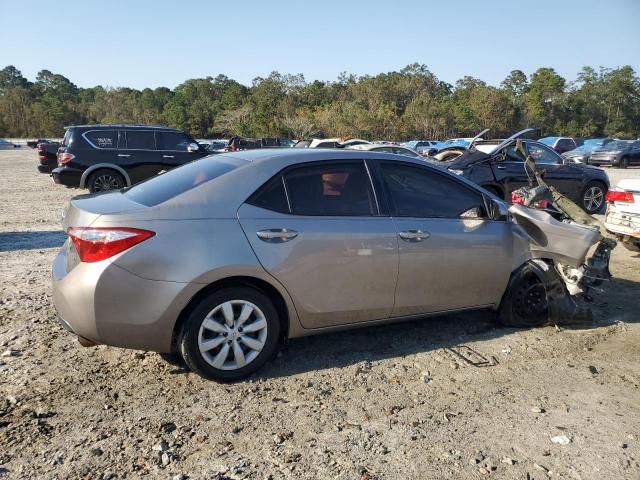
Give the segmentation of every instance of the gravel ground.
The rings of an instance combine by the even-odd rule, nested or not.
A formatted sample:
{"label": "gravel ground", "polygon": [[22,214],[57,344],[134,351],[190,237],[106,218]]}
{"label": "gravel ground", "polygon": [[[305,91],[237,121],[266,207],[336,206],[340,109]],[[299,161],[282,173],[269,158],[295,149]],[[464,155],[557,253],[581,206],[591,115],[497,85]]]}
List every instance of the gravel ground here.
{"label": "gravel ground", "polygon": [[[229,385],[207,382],[153,353],[135,352],[107,347],[83,348],[56,323],[50,295],[50,264],[64,238],[59,223],[63,205],[76,191],[53,185],[47,175],[37,174],[35,151],[0,151],[0,478],[87,478],[260,479],[270,478],[349,479],[399,478],[640,479],[640,256],[617,247],[612,258],[613,282],[595,298],[594,323],[577,328],[548,327],[528,330],[497,328],[490,313],[464,314],[291,341],[274,362],[251,380]],[[619,177],[640,174],[637,168],[625,172],[609,171]]]}

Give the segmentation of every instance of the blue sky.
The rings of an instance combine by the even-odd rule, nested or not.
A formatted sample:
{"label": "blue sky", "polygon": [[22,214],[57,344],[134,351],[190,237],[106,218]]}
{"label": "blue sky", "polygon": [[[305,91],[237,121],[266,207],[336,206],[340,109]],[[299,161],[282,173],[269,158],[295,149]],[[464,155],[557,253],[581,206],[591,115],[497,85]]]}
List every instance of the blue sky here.
{"label": "blue sky", "polygon": [[640,0],[522,0],[352,1],[195,1],[137,0],[33,1],[5,1],[0,7],[0,68],[12,64],[32,81],[42,68],[63,74],[80,86],[174,87],[186,79],[213,76],[222,73],[245,84],[276,69],[282,73],[303,73],[307,80],[334,80],[342,70],[360,75],[396,70],[412,62],[425,63],[440,79],[450,82],[469,74],[497,86],[512,69],[520,69],[529,75],[540,66],[550,66],[571,81],[583,65],[614,67],[628,64],[640,72]]}

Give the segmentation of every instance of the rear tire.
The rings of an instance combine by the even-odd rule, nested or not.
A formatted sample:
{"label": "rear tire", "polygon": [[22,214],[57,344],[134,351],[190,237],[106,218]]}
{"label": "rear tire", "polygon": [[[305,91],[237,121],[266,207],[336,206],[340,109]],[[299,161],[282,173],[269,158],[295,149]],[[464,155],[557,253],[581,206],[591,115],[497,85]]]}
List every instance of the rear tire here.
{"label": "rear tire", "polygon": [[260,291],[247,287],[229,287],[215,292],[203,298],[188,315],[179,337],[178,345],[183,358],[190,370],[205,378],[225,382],[236,381],[247,377],[261,368],[275,354],[280,338],[280,324],[277,312],[271,300]]}
{"label": "rear tire", "polygon": [[121,189],[126,185],[122,175],[116,171],[111,169],[99,169],[91,174],[87,182],[87,187],[91,193],[97,193],[101,192]]}
{"label": "rear tire", "polygon": [[546,296],[546,290],[543,282],[532,265],[526,263],[517,270],[512,275],[498,311],[498,321],[503,325],[511,327],[532,327],[545,325],[548,321],[548,308]]}
{"label": "rear tire", "polygon": [[607,189],[603,183],[596,181],[589,181],[581,193],[580,200],[581,198],[580,205],[586,213],[593,214],[598,213],[604,204],[604,200]]}

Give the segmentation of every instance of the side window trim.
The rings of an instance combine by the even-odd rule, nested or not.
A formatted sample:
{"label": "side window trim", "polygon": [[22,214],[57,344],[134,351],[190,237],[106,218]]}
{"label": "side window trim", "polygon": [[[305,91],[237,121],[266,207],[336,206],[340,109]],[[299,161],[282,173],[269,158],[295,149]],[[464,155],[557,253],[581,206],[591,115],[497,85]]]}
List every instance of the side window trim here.
{"label": "side window trim", "polygon": [[280,180],[283,186],[284,191],[288,209],[288,214],[293,215],[293,211],[291,205],[291,203],[287,187],[286,182],[284,178],[284,174],[280,174]]}

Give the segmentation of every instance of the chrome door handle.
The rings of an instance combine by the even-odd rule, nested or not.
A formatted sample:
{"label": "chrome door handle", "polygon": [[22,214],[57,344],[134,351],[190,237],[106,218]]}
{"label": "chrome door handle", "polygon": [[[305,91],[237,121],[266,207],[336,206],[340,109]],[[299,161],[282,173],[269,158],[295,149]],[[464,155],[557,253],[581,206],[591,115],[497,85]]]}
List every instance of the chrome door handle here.
{"label": "chrome door handle", "polygon": [[498,165],[497,167],[496,165],[496,168],[502,170],[506,169],[506,167],[502,165]]}
{"label": "chrome door handle", "polygon": [[417,242],[422,241],[430,237],[430,235],[428,232],[424,232],[420,230],[409,230],[407,231],[403,231],[399,233],[400,238],[406,241],[413,242]]}
{"label": "chrome door handle", "polygon": [[172,155],[163,155],[162,158],[176,158]]}
{"label": "chrome door handle", "polygon": [[132,155],[126,154],[119,154],[116,156],[124,158],[128,158]]}
{"label": "chrome door handle", "polygon": [[283,228],[276,229],[261,230],[255,233],[259,236],[257,237],[266,242],[273,243],[281,243],[286,242],[295,238],[299,234],[296,231]]}

